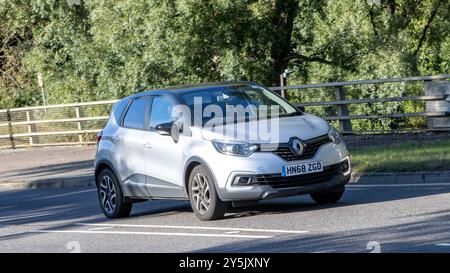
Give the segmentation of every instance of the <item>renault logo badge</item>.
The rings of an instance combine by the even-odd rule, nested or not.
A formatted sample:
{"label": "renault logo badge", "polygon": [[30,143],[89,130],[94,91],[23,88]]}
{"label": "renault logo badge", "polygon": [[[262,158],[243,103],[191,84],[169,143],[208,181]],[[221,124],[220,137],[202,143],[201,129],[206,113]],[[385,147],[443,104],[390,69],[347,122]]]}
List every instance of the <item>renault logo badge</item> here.
{"label": "renault logo badge", "polygon": [[293,138],[291,142],[291,148],[294,154],[298,156],[302,155],[306,147],[306,144],[301,140],[297,138]]}

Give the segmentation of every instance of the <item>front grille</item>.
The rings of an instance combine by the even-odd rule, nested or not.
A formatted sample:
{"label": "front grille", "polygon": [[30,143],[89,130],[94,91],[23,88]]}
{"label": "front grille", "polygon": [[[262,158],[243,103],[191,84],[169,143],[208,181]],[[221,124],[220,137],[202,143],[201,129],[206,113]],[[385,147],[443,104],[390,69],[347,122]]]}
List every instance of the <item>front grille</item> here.
{"label": "front grille", "polygon": [[297,155],[293,153],[291,149],[290,144],[286,143],[280,144],[278,148],[275,150],[273,152],[282,158],[287,161],[292,161],[309,159],[314,157],[320,147],[325,144],[331,142],[330,138],[326,134],[318,137],[303,141],[306,145],[305,149],[302,155]]}
{"label": "front grille", "polygon": [[343,162],[340,163],[323,167],[323,171],[319,173],[306,174],[302,175],[282,177],[280,173],[273,174],[257,175],[252,177],[252,184],[268,185],[274,188],[284,188],[304,186],[324,182],[330,180],[334,176],[339,174],[343,172]]}

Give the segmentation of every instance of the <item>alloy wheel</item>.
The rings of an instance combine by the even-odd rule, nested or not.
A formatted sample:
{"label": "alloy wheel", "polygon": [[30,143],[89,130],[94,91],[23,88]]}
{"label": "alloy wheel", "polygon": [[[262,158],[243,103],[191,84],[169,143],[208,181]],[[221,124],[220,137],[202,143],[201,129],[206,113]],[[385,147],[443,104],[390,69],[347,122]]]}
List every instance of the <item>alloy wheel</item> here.
{"label": "alloy wheel", "polygon": [[116,191],[114,183],[112,179],[108,176],[103,176],[100,182],[100,186],[99,188],[101,203],[103,207],[107,213],[113,213],[116,207]]}
{"label": "alloy wheel", "polygon": [[201,214],[204,214],[208,212],[210,204],[211,199],[210,198],[210,190],[207,178],[202,174],[201,173],[197,173],[193,178],[192,189],[193,198],[196,210]]}

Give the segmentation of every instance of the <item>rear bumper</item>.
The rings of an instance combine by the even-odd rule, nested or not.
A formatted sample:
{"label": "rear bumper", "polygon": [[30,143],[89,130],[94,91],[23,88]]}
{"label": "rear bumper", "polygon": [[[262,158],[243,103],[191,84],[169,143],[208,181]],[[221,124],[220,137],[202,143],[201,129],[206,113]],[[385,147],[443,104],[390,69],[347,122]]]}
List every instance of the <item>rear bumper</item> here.
{"label": "rear bumper", "polygon": [[[328,173],[321,173],[303,176],[281,177],[280,174],[256,175],[253,179],[253,183],[247,186],[235,186],[227,187],[227,190],[221,192],[220,195],[222,200],[227,201],[248,201],[282,197],[330,191],[339,190],[349,182],[351,174],[350,162],[348,158],[345,158],[344,160],[332,166],[329,166]],[[344,163],[348,162],[348,169],[343,169]]]}

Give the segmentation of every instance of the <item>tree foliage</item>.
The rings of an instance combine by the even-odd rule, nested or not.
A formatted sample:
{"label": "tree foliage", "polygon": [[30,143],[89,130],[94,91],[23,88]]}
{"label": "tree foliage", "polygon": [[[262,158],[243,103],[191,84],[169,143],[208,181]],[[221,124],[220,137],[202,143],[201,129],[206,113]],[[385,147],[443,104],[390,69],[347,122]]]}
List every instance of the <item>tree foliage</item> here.
{"label": "tree foliage", "polygon": [[[42,0],[0,0],[0,108],[40,104],[40,93],[36,78],[39,73],[43,76],[49,103],[57,103],[119,98],[142,89],[178,84],[227,80],[253,80],[270,86],[278,85],[280,73],[288,67],[292,72],[288,82],[292,84],[447,73],[450,67],[450,6],[448,0],[247,0],[238,1],[232,0],[74,0],[63,1]],[[349,90],[350,97],[376,97],[400,95],[420,92],[418,86],[395,86]],[[421,106],[400,103],[355,106],[352,110],[358,113],[387,113]],[[295,101],[332,99],[329,90],[316,90],[316,92],[290,92],[290,98]],[[398,126],[387,121],[383,124],[362,122],[358,126],[387,127]],[[321,114],[335,111],[331,108],[311,110]]]}

